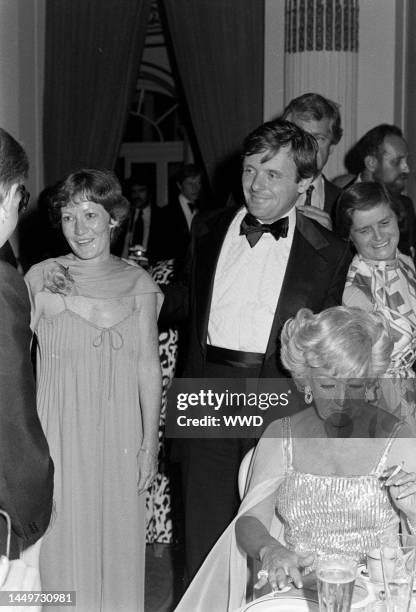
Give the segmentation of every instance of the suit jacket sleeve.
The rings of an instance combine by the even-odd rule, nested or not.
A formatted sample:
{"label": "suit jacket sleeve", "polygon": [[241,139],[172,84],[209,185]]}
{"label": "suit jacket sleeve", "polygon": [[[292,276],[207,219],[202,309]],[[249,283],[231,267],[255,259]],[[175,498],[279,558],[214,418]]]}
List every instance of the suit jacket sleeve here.
{"label": "suit jacket sleeve", "polygon": [[174,282],[162,288],[165,294],[165,299],[159,317],[159,325],[164,326],[170,326],[187,323],[193,306],[192,304],[193,298],[191,290],[191,286],[195,280],[197,272],[196,251],[196,246],[201,236],[205,234],[207,230],[206,221],[218,211],[209,211],[205,213],[199,213],[194,216],[191,226],[190,242],[185,259],[178,261],[178,268],[175,274]]}
{"label": "suit jacket sleeve", "polygon": [[340,258],[338,265],[332,278],[332,281],[328,289],[327,296],[324,304],[323,309],[335,306],[341,305],[347,274],[352,257],[352,253],[349,244],[345,242],[345,249],[342,256]]}
{"label": "suit jacket sleeve", "polygon": [[[19,546],[24,548],[40,538],[48,526],[51,514],[53,487],[53,465],[46,440],[37,414],[34,378],[30,355],[30,310],[27,289],[21,276],[8,264],[0,262],[0,438],[0,507],[9,513],[12,521],[15,555]],[[0,529],[4,527],[1,520]]]}
{"label": "suit jacket sleeve", "polygon": [[187,322],[190,312],[190,287],[195,265],[195,246],[204,224],[199,215],[195,215],[191,227],[191,233],[190,242],[185,259],[178,262],[179,267],[176,271],[174,281],[166,286],[162,287],[165,297],[158,321],[160,326],[169,326],[181,324]]}

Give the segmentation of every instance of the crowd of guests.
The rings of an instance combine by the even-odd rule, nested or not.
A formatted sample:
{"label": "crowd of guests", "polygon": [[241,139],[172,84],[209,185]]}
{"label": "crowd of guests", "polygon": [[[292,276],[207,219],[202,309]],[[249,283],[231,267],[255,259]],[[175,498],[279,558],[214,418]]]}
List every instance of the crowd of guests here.
{"label": "crowd of guests", "polygon": [[[339,552],[361,559],[387,535],[398,539],[399,529],[413,533],[416,529],[415,376],[413,367],[416,356],[414,205],[402,192],[409,172],[406,141],[396,126],[378,125],[360,140],[357,150],[359,173],[340,188],[322,174],[330,153],[343,136],[339,105],[317,94],[306,94],[292,101],[279,119],[261,125],[244,139],[242,155],[242,200],[232,196],[224,209],[201,211],[201,169],[187,164],[176,177],[177,196],[164,207],[155,206],[147,177],[132,176],[124,191],[113,172],[86,168],[73,172],[42,194],[49,217],[65,238],[66,250],[33,265],[24,278],[9,264],[1,261],[0,385],[3,446],[1,505],[12,518],[15,559],[42,537],[40,571],[44,590],[75,590],[79,611],[143,610],[146,530],[145,495],[160,470],[160,408],[174,371],[161,378],[159,332],[179,325],[182,336],[181,376],[198,379],[291,378],[295,400],[279,410],[259,442],[251,438],[204,438],[175,441],[172,450],[181,467],[186,575],[189,586],[177,610],[235,610],[245,602],[247,558],[252,558],[258,572],[257,590],[283,587],[289,580],[298,588],[321,554]],[[7,245],[28,196],[24,186],[29,166],[23,149],[9,134],[0,130],[0,242]],[[140,250],[150,263],[183,261],[175,280],[166,284],[160,266],[146,270],[128,257]],[[238,489],[238,469],[246,452],[253,452],[242,503]],[[36,355],[37,407],[30,358],[31,327]],[[55,464],[51,521],[53,468]]]}

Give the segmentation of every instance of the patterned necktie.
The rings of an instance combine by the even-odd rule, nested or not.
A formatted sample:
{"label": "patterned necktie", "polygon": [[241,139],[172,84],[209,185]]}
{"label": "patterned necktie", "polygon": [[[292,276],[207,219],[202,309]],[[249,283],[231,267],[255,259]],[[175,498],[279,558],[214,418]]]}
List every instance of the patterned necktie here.
{"label": "patterned necktie", "polygon": [[286,238],[287,236],[289,225],[289,221],[288,217],[284,217],[271,224],[261,224],[254,216],[249,213],[247,213],[241,223],[240,228],[240,235],[245,235],[252,249],[260,239],[263,233],[271,233],[277,241],[280,238]]}
{"label": "patterned necktie", "polygon": [[134,226],[132,237],[132,245],[142,245],[144,230],[143,215],[143,211],[144,210],[140,209]]}
{"label": "patterned necktie", "polygon": [[306,196],[304,204],[304,206],[311,206],[312,204],[312,193],[314,189],[314,185],[310,185],[306,191]]}

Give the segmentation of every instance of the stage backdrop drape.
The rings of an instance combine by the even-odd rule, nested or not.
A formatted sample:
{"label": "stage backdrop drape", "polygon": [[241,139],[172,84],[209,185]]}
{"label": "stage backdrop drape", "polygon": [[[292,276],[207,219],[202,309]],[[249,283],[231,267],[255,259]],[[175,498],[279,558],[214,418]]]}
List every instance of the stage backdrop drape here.
{"label": "stage backdrop drape", "polygon": [[235,168],[233,157],[247,134],[263,121],[264,43],[264,0],[180,0],[163,0],[169,34],[197,142],[211,185],[219,197],[227,192],[228,167]]}
{"label": "stage backdrop drape", "polygon": [[81,167],[113,168],[119,149],[130,102],[139,70],[151,0],[47,0],[46,12],[45,60],[44,119],[44,161],[46,185],[53,183],[67,173]]}

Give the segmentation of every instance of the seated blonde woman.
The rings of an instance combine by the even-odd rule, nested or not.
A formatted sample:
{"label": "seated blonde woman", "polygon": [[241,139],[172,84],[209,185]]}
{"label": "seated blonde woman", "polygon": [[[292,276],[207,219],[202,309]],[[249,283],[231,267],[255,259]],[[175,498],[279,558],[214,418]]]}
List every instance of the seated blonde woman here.
{"label": "seated blonde woman", "polygon": [[[245,602],[247,556],[260,561],[261,572],[257,587],[263,587],[267,581],[272,589],[281,588],[289,581],[301,588],[303,570],[313,567],[317,558],[324,553],[342,553],[360,560],[386,534],[397,537],[401,520],[405,530],[412,531],[416,523],[416,456],[412,430],[392,415],[365,401],[376,377],[384,373],[389,364],[393,344],[382,316],[353,308],[335,307],[316,315],[304,308],[286,323],[282,332],[282,362],[291,373],[299,389],[303,391],[306,408],[292,417],[274,421],[265,432],[258,444],[251,464],[248,489],[237,517],[217,543],[178,606],[177,611],[197,609],[201,612],[219,609],[233,611]],[[402,466],[399,472],[392,475],[398,465]]]}

